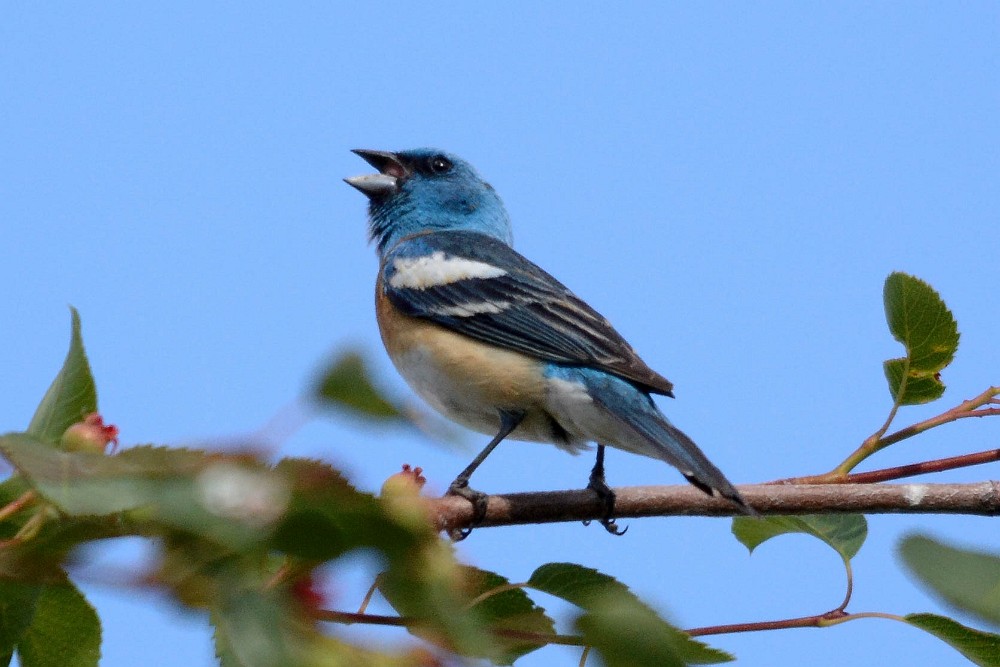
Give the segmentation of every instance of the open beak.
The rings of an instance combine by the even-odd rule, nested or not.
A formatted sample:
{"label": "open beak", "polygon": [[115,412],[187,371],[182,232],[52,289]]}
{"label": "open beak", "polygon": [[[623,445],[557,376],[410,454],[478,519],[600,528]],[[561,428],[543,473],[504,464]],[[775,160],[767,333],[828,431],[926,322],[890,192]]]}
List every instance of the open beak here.
{"label": "open beak", "polygon": [[381,173],[350,177],[344,179],[346,183],[357,189],[371,199],[387,197],[398,192],[400,185],[410,174],[410,170],[402,163],[397,155],[391,152],[361,149],[351,150]]}

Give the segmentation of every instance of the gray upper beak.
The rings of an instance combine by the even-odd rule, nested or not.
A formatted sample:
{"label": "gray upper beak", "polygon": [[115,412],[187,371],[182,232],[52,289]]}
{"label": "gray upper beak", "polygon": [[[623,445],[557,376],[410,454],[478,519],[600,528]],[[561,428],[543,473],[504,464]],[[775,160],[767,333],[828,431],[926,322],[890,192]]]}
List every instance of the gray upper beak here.
{"label": "gray upper beak", "polygon": [[351,150],[381,173],[350,177],[344,179],[346,183],[357,189],[371,199],[389,196],[398,192],[402,180],[409,176],[410,171],[395,154],[390,152],[362,149]]}

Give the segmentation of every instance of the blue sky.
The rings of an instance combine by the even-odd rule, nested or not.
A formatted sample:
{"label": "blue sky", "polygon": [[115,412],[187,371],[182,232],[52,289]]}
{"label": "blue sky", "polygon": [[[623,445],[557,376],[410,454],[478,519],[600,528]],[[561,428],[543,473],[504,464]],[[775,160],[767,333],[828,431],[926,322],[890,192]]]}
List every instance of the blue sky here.
{"label": "blue sky", "polygon": [[[3,430],[23,428],[61,361],[68,339],[70,303],[80,310],[104,414],[121,427],[123,442],[223,446],[260,429],[300,395],[324,359],[348,343],[368,351],[387,390],[412,399],[381,351],[373,315],[374,251],[365,242],[365,201],[340,179],[370,170],[348,149],[438,146],[468,158],[504,197],[514,221],[517,247],[606,314],[652,366],[675,382],[677,399],[662,406],[738,484],[828,470],[882,423],[890,403],[880,362],[901,352],[883,324],[881,283],[892,269],[917,274],[938,289],[956,315],[963,337],[942,404],[902,410],[898,425],[925,418],[1000,381],[996,269],[1000,248],[1000,8],[994,3],[696,3],[435,5],[383,2],[350,8],[337,3],[180,3],[7,5],[0,23],[0,289]],[[458,548],[463,559],[519,580],[545,561],[575,561],[620,578],[683,627],[795,616],[832,609],[843,597],[837,555],[804,537],[782,537],[748,556],[721,519],[634,520],[623,539],[577,525],[480,530]],[[104,665],[209,665],[213,656],[208,625],[158,596],[113,585],[142,545],[107,549],[81,579],[104,619]],[[317,455],[343,467],[362,488],[375,489],[404,462],[424,466],[433,487],[441,491],[483,440],[465,433],[458,448],[398,429],[372,431],[347,418],[315,420],[290,437],[271,437],[274,455]],[[801,664],[967,664],[951,649],[910,627],[871,619],[833,628],[712,638],[748,665]],[[921,529],[962,544],[1000,549],[989,518],[873,517],[869,540],[855,561],[854,611],[914,612],[943,609],[901,572],[892,550],[902,534]],[[502,446],[476,476],[477,487],[494,492],[580,487],[593,463],[544,446],[516,443]],[[868,463],[880,467],[997,447],[997,423],[958,423],[895,447]],[[681,478],[667,466],[612,451],[607,466],[611,485],[677,483]],[[330,570],[331,604],[354,609],[371,574],[361,562]],[[520,662],[525,665],[577,664],[575,652],[552,647]],[[941,475],[939,481],[996,478],[996,466]],[[404,634],[348,629],[344,635],[398,643]]]}

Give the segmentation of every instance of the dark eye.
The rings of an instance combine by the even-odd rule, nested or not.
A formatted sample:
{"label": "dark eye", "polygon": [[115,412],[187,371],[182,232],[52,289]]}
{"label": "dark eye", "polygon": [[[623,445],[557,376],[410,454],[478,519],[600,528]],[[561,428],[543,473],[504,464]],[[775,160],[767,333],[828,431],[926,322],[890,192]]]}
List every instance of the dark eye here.
{"label": "dark eye", "polygon": [[451,170],[452,166],[452,162],[445,157],[441,155],[430,158],[430,159],[428,164],[432,173],[437,174],[444,174]]}

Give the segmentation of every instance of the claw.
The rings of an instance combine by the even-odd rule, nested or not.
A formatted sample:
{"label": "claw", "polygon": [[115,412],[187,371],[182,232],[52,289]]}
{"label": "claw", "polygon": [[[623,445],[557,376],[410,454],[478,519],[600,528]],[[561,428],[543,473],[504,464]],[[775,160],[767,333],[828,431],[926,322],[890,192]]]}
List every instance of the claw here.
{"label": "claw", "polygon": [[[599,521],[606,531],[613,535],[618,536],[624,535],[629,527],[622,528],[618,526],[614,517],[616,494],[606,483],[604,472],[604,446],[599,444],[596,462],[592,470],[587,488],[593,491],[604,504],[605,508],[604,516]],[[589,525],[591,521],[583,521],[584,525]]]}
{"label": "claw", "polygon": [[453,541],[461,541],[468,537],[476,526],[482,523],[486,516],[488,508],[488,494],[469,488],[468,483],[461,480],[457,480],[450,485],[446,495],[459,496],[469,501],[473,507],[473,516],[470,527],[450,530],[449,535]]}
{"label": "claw", "polygon": [[627,532],[628,526],[621,528],[618,526],[615,519],[610,517],[605,517],[600,520],[601,525],[611,534],[617,536],[622,536]]}

